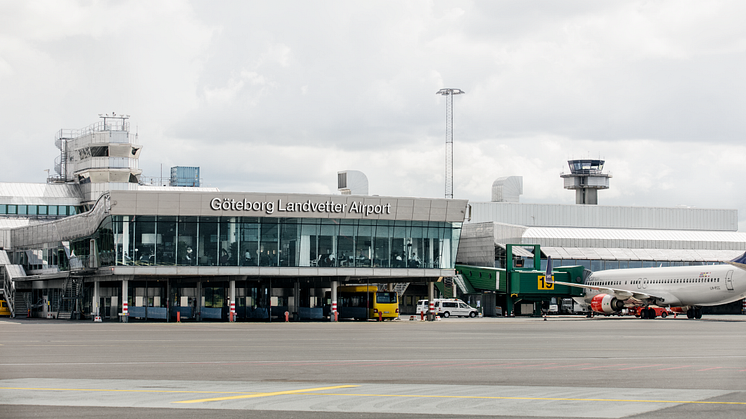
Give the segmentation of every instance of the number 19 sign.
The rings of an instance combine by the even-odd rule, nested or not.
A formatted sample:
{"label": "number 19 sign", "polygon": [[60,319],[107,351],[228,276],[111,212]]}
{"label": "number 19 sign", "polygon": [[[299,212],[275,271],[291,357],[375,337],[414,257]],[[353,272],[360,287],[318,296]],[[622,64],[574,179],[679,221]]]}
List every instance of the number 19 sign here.
{"label": "number 19 sign", "polygon": [[553,290],[554,288],[554,281],[553,276],[551,277],[549,283],[546,279],[546,275],[539,275],[538,278],[538,284],[537,289],[540,290]]}

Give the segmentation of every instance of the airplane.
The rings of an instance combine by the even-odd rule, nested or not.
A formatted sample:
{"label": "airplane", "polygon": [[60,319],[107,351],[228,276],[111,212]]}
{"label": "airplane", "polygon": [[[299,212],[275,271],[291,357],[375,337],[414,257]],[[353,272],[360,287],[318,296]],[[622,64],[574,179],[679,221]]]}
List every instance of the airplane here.
{"label": "airplane", "polygon": [[670,307],[674,312],[685,313],[689,319],[702,317],[701,307],[725,304],[740,300],[746,297],[746,252],[743,255],[724,264],[712,265],[617,269],[594,272],[587,277],[582,284],[557,281],[553,279],[551,257],[548,258],[546,275],[547,283],[551,283],[586,289],[584,297],[573,297],[577,302],[586,308],[590,307],[589,318],[595,313],[608,314],[616,314],[626,307],[642,307],[640,318],[656,318],[655,310],[648,306]]}

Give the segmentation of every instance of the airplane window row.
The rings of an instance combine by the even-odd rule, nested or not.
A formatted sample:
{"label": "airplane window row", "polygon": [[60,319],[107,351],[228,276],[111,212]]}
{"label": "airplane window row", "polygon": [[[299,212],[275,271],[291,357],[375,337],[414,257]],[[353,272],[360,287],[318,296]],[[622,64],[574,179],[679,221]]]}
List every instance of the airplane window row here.
{"label": "airplane window row", "polygon": [[[637,280],[629,281],[630,284],[654,284],[667,283],[665,284],[674,283],[695,283],[716,282],[720,282],[720,278],[691,278],[689,279],[669,279],[653,280],[641,279]],[[621,281],[594,281],[588,285],[602,286],[606,286],[621,285]],[[627,280],[623,283],[627,286]]]}

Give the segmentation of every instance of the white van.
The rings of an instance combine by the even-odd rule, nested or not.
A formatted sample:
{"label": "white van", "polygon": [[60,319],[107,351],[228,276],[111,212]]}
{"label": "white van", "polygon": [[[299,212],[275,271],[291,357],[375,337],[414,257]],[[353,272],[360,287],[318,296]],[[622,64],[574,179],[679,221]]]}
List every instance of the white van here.
{"label": "white van", "polygon": [[[436,314],[442,317],[447,318],[451,316],[466,317],[475,317],[478,315],[478,311],[461,300],[459,299],[434,299],[434,309]],[[429,300],[419,300],[416,308],[416,312],[419,316],[423,311],[427,315],[429,304]]]}

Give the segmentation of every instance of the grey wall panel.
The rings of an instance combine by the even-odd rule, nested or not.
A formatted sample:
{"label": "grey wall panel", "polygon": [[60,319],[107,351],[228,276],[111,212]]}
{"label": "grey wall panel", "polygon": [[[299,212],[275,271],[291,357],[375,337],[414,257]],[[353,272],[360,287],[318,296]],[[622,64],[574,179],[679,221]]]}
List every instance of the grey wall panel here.
{"label": "grey wall panel", "polygon": [[[112,191],[112,199],[118,203],[112,207],[112,214],[124,215],[139,214],[210,216],[252,216],[275,217],[313,218],[379,219],[428,221],[433,219],[433,212],[440,221],[463,222],[468,201],[462,200],[386,197],[372,197],[340,195],[278,194],[244,193],[125,191]],[[245,203],[251,203],[252,210],[238,209]],[[173,211],[178,198],[178,211]],[[223,206],[226,201],[230,203]]]}
{"label": "grey wall panel", "polygon": [[636,207],[581,205],[536,204],[497,202],[471,202],[472,212],[471,222],[482,222],[489,221],[530,226],[617,228],[667,229],[680,230],[738,231],[738,212],[734,209],[669,208],[649,207]]}

